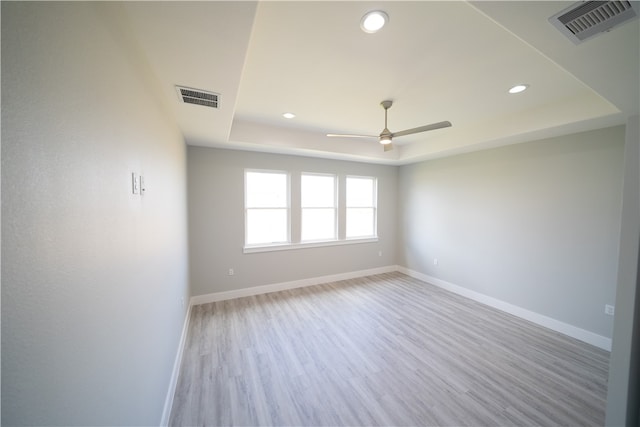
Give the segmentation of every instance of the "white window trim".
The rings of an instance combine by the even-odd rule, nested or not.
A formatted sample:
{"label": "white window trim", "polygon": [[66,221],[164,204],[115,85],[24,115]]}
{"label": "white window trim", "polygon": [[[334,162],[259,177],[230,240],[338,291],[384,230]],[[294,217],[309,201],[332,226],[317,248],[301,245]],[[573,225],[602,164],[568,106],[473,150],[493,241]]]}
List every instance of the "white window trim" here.
{"label": "white window trim", "polygon": [[334,231],[333,238],[318,240],[303,240],[301,235],[300,238],[300,244],[306,244],[319,243],[334,242],[339,240],[338,231],[338,212],[339,208],[338,203],[338,183],[339,177],[337,174],[325,173],[302,172],[300,175],[300,184],[301,200],[302,198],[302,176],[317,176],[332,177],[334,190],[333,199],[333,207],[307,207],[301,206],[300,211],[300,223],[301,233],[302,235],[303,221],[303,213],[305,209],[332,209],[334,213]]}
{"label": "white window trim", "polygon": [[[245,173],[245,187],[244,214],[245,231],[243,251],[244,254],[291,250],[370,243],[375,243],[379,241],[378,230],[378,178],[374,176],[354,175],[327,173],[304,172],[300,173],[284,170],[246,168]],[[287,242],[265,243],[246,245],[247,221],[246,190],[246,176],[248,172],[271,173],[285,174],[287,178]],[[302,175],[317,175],[334,176],[336,188],[335,192],[336,204],[334,208],[336,213],[336,230],[335,239],[292,242],[292,225],[294,209],[292,205],[292,174],[297,177],[299,189]],[[363,236],[347,237],[342,234],[346,230],[340,231],[341,227],[347,224],[340,225],[347,210],[346,204],[340,207],[340,200],[343,200],[347,178],[361,178],[372,179],[374,183],[373,193],[374,201],[374,236]],[[300,205],[297,213],[300,217],[297,221],[301,221],[302,209]],[[298,239],[301,237],[297,231]]]}
{"label": "white window trim", "polygon": [[[279,245],[286,245],[291,243],[291,175],[289,171],[281,170],[257,169],[245,169],[244,172],[244,241],[246,244],[247,238],[248,225],[247,222],[247,211],[250,209],[286,209],[287,215],[287,232],[286,241],[270,244],[249,245],[252,246]],[[247,208],[247,173],[263,173],[284,174],[286,177],[286,191],[287,199],[285,208]]]}
{"label": "white window trim", "polygon": [[[373,180],[373,192],[372,196],[373,200],[373,206],[367,207],[373,209],[374,224],[373,225],[374,230],[374,235],[370,236],[365,236],[345,237],[349,240],[354,239],[358,239],[377,238],[378,228],[378,178],[374,176],[350,175],[345,175],[345,192],[346,190],[346,183],[349,178],[362,179],[369,179]],[[345,203],[345,213],[349,209],[355,207],[350,207]],[[346,231],[346,222],[345,224],[345,233]]]}
{"label": "white window trim", "polygon": [[281,251],[302,249],[334,246],[349,245],[367,243],[375,243],[379,240],[377,236],[376,237],[356,238],[352,238],[344,240],[337,240],[294,243],[290,243],[267,245],[256,245],[246,246],[242,249],[244,254],[253,253]]}

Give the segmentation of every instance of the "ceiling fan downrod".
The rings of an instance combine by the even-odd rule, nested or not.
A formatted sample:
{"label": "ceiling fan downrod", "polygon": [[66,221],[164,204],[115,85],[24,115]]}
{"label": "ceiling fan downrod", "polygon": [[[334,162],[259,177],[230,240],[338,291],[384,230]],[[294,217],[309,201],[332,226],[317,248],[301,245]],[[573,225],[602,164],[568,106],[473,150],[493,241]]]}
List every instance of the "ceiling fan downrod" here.
{"label": "ceiling fan downrod", "polygon": [[379,142],[384,145],[391,144],[392,140],[392,133],[389,131],[387,121],[387,115],[388,109],[392,106],[393,102],[390,100],[386,100],[381,102],[381,106],[385,109],[385,126],[379,137]]}

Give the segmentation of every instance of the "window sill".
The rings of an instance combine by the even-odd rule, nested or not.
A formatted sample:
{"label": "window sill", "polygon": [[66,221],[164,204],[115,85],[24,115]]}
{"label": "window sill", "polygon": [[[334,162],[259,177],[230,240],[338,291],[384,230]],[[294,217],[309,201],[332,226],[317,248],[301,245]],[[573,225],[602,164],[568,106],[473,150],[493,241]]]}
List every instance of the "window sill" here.
{"label": "window sill", "polygon": [[378,237],[368,237],[366,238],[356,238],[344,240],[338,240],[317,242],[291,243],[280,244],[260,246],[251,246],[243,248],[243,253],[255,253],[264,252],[281,251],[302,249],[322,247],[347,245],[378,242]]}

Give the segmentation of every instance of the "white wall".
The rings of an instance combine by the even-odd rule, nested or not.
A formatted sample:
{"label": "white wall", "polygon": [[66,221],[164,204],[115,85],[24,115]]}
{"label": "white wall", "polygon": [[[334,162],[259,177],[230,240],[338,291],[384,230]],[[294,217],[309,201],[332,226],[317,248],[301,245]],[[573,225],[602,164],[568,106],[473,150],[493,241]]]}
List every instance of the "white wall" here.
{"label": "white wall", "polygon": [[418,272],[542,315],[604,337],[612,337],[613,317],[604,314],[604,305],[615,303],[618,246],[620,229],[624,127],[616,127],[440,159],[402,167],[399,173],[399,264]]}
{"label": "white wall", "polygon": [[[156,99],[153,76],[146,73],[138,52],[128,50],[118,4],[2,2],[2,425],[157,425],[160,421],[185,314],[179,298],[188,298],[188,277],[186,207],[186,157],[184,141]],[[143,198],[131,194],[131,171],[145,174],[148,192]]]}
{"label": "white wall", "polygon": [[[395,264],[397,167],[303,157],[199,147],[188,147],[188,182],[190,273],[193,296],[293,281],[388,266]],[[260,253],[243,253],[244,237],[244,168],[374,176],[378,178],[378,242]],[[234,277],[227,274],[230,267],[235,271]]]}
{"label": "white wall", "polygon": [[640,120],[637,115],[628,120],[626,130],[623,202],[616,299],[616,312],[613,335],[613,343],[610,361],[607,403],[606,426],[637,426],[640,419],[640,377],[640,295],[638,288],[640,281],[639,268],[640,256]]}

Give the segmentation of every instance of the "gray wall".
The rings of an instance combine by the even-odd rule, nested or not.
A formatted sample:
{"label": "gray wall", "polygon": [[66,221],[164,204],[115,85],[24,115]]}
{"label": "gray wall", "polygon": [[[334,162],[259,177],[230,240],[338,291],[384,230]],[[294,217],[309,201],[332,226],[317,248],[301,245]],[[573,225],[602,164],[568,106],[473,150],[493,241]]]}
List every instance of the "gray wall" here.
{"label": "gray wall", "polygon": [[[186,207],[186,157],[184,140],[156,100],[152,76],[145,73],[137,52],[128,51],[118,43],[124,37],[117,6],[94,3],[38,3],[2,2],[2,397],[2,425],[157,425],[160,421],[186,311],[179,300],[188,297],[188,277]],[[131,194],[131,174],[133,170],[146,175],[147,193],[143,198]]]}
{"label": "gray wall", "polygon": [[[138,52],[129,49],[118,5],[83,3],[34,4],[2,2],[2,425],[151,425],[159,423],[185,313],[180,300],[189,296],[188,279],[185,146],[180,134],[165,113],[154,82]],[[616,410],[631,408],[637,395],[627,377],[638,369],[632,361],[633,324],[637,277],[638,182],[624,185],[625,209],[621,211],[623,171],[627,182],[638,177],[637,128],[626,139],[636,144],[623,167],[624,128],[618,127],[399,167],[193,147],[188,149],[189,226],[193,295],[204,294],[399,264],[603,335],[611,337],[612,319],[603,314],[604,303],[617,303],[611,370],[607,424],[617,425]],[[266,168],[378,176],[380,242],[243,255],[243,168]],[[144,173],[148,190],[144,198],[130,194],[130,172]],[[236,276],[227,276],[228,267],[236,269]],[[619,242],[621,212],[623,239]]]}
{"label": "gray wall", "polygon": [[639,274],[640,218],[640,121],[638,116],[634,116],[627,122],[626,135],[624,173],[624,188],[618,272],[618,283],[616,297],[616,313],[610,362],[608,389],[606,426],[637,426],[640,418],[639,386],[640,358],[640,293],[638,293]]}
{"label": "gray wall", "polygon": [[613,317],[604,314],[604,304],[615,304],[621,206],[624,127],[621,126],[446,158],[402,167],[399,174],[399,264],[417,271],[606,337],[612,337]]}
{"label": "gray wall", "polygon": [[[303,157],[198,147],[188,147],[188,195],[189,217],[190,273],[193,296],[269,284],[274,284],[386,266],[395,265],[397,167]],[[243,253],[244,235],[244,168],[377,176],[378,180],[378,242],[258,253]],[[227,274],[229,267],[235,270],[234,277]]]}

